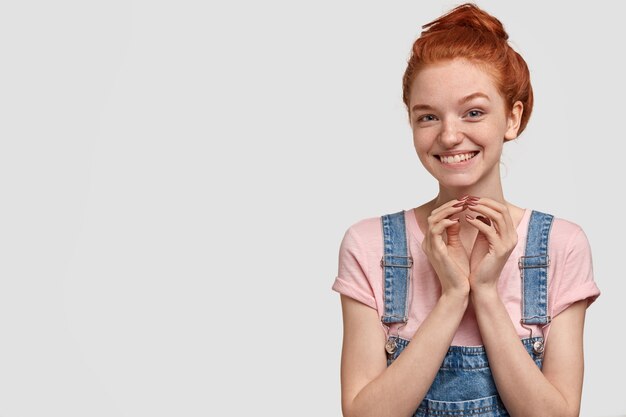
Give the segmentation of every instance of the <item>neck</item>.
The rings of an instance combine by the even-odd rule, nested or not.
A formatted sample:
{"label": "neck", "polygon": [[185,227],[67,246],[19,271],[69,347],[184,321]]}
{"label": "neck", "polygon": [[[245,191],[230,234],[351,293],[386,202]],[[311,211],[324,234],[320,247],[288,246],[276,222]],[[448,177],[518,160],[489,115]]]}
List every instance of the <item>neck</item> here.
{"label": "neck", "polygon": [[468,187],[445,187],[439,184],[439,193],[432,202],[435,209],[436,208],[449,201],[455,199],[468,195],[479,197],[486,197],[504,204],[508,204],[505,200],[501,183],[498,176],[496,183],[490,184],[474,184]]}

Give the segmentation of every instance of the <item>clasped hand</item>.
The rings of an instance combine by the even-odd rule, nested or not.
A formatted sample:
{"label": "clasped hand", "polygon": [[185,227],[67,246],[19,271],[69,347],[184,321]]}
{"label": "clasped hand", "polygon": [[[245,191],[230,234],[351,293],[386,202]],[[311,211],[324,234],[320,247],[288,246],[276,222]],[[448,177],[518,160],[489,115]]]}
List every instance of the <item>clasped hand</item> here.
{"label": "clasped hand", "polygon": [[[442,288],[442,293],[453,292],[468,294],[470,290],[486,288],[495,289],[500,274],[506,262],[517,243],[517,233],[507,206],[490,198],[467,197],[456,200],[452,200],[435,209],[428,218],[428,230],[422,243],[422,247],[439,278]],[[459,237],[460,228],[459,217],[453,217],[468,208],[472,211],[480,214],[474,218],[466,213],[467,223],[476,228],[478,233],[469,257]]]}

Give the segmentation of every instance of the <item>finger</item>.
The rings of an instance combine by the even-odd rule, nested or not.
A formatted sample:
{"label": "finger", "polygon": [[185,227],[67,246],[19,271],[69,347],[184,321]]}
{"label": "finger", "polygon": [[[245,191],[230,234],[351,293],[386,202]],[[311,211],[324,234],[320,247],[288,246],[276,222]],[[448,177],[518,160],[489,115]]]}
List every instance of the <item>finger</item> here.
{"label": "finger", "polygon": [[462,245],[460,237],[460,220],[457,216],[457,218],[452,218],[448,220],[453,221],[453,223],[445,229],[446,239],[447,244],[452,247],[459,247]]}
{"label": "finger", "polygon": [[465,209],[464,205],[458,207],[454,207],[456,201],[452,200],[453,201],[449,202],[434,210],[428,218],[428,222],[431,227],[438,222],[443,219],[448,218],[453,215],[459,213]]}
{"label": "finger", "polygon": [[491,208],[480,203],[476,203],[468,207],[469,210],[480,214],[484,216],[489,219],[496,229],[498,233],[502,234],[507,231],[510,227],[503,214]]}
{"label": "finger", "polygon": [[475,201],[477,204],[481,204],[486,207],[499,213],[503,216],[504,221],[509,228],[515,229],[510,213],[506,205],[492,199],[483,197]]}
{"label": "finger", "polygon": [[[443,219],[428,231],[429,238],[429,244],[431,248],[436,248],[440,251],[445,251],[447,245],[456,246],[460,240],[458,237],[458,229],[460,229],[459,220],[457,219]],[[444,239],[444,231],[446,231],[446,239]]]}
{"label": "finger", "polygon": [[478,197],[477,200],[480,200],[481,203],[490,207],[494,209],[494,210],[503,211],[507,209],[507,205],[488,197]]}
{"label": "finger", "polygon": [[434,209],[431,213],[431,215],[434,215],[439,213],[439,212],[455,205],[459,205],[462,207],[468,200],[468,196],[464,196],[464,197],[458,199],[454,199],[449,201]]}
{"label": "finger", "polygon": [[487,218],[480,215],[475,217],[477,218],[476,219],[481,221],[487,225],[487,226],[491,226],[492,223],[491,223],[490,219]]}
{"label": "finger", "polygon": [[459,219],[457,218],[453,219],[449,219],[445,218],[440,221],[436,224],[430,229],[431,236],[441,236],[443,233],[443,231],[449,228],[453,228],[455,225],[459,227]]}
{"label": "finger", "polygon": [[479,233],[483,233],[491,245],[496,245],[500,239],[500,237],[496,231],[492,226],[488,225],[484,222],[469,215],[466,215],[467,222],[471,225],[478,229]]}
{"label": "finger", "polygon": [[474,265],[488,254],[490,248],[490,244],[485,234],[479,231],[474,242],[470,256],[470,265]]}
{"label": "finger", "polygon": [[[439,214],[439,216],[432,216],[428,218],[428,231],[434,235],[441,235],[444,231],[446,229],[455,223],[459,213],[461,209],[455,208],[450,212],[444,211]],[[454,233],[454,229],[450,232]]]}
{"label": "finger", "polygon": [[430,247],[445,245],[445,243],[443,240],[443,233],[446,228],[451,226],[455,223],[458,223],[458,219],[450,220],[452,219],[442,219],[434,224],[430,224],[429,220],[428,230],[424,236],[424,241],[422,242],[422,246],[427,245]]}

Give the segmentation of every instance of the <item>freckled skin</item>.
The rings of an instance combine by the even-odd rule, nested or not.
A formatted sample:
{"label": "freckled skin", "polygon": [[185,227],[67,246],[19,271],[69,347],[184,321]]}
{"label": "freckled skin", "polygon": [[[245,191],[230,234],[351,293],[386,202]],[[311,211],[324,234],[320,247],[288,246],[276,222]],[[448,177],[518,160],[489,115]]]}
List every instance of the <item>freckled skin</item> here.
{"label": "freckled skin", "polygon": [[[418,72],[411,88],[410,101],[410,109],[417,103],[428,105],[430,109],[421,109],[411,114],[411,124],[415,149],[422,164],[444,188],[464,188],[469,187],[481,189],[496,186],[500,188],[499,162],[504,141],[514,139],[517,133],[514,115],[507,114],[504,101],[490,75],[465,59],[456,59],[430,65]],[[435,155],[456,150],[471,151],[480,151],[470,162],[466,169],[451,169],[443,165]],[[461,104],[458,100],[478,92],[485,94],[489,98],[477,97]],[[521,113],[521,108],[516,109]]]}

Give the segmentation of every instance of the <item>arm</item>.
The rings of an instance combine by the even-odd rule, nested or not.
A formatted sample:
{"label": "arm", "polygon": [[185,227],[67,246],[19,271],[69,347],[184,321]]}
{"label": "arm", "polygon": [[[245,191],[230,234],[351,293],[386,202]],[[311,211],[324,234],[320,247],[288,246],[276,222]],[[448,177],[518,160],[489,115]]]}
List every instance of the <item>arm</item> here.
{"label": "arm", "polygon": [[497,293],[492,289],[476,289],[472,288],[471,298],[496,385],[500,395],[511,416],[578,416],[581,396],[583,375],[583,327],[587,301],[583,300],[572,305],[556,317],[551,323],[550,342],[546,344],[543,363],[543,373],[535,364],[524,348],[506,310]]}
{"label": "arm", "polygon": [[413,415],[432,383],[454,336],[468,303],[468,294],[443,294],[435,307],[416,332],[408,346],[388,368],[386,365],[385,336],[376,310],[341,294],[344,329],[341,364],[342,410],[345,417],[364,417],[409,416]]}
{"label": "arm", "polygon": [[583,356],[582,343],[584,319],[587,300],[577,302],[556,316],[551,324],[550,340],[544,353],[543,372],[537,367],[522,345],[508,313],[497,292],[497,282],[504,265],[517,243],[517,234],[506,206],[484,197],[471,209],[486,217],[468,218],[468,222],[479,230],[470,259],[470,298],[474,308],[479,328],[487,353],[495,382],[502,400],[512,416],[578,416],[583,378]]}
{"label": "arm", "polygon": [[[436,305],[413,336],[411,342],[388,368],[385,348],[385,335],[376,310],[346,296],[341,295],[344,329],[341,368],[342,402],[343,415],[347,417],[384,416],[412,416],[430,387],[445,356],[469,302],[469,283],[467,279],[469,262],[458,235],[459,223],[448,218],[461,211],[463,206],[453,207],[459,202],[453,200],[434,210],[428,220],[429,230],[421,245],[438,275],[442,289],[442,294]],[[445,230],[447,242],[441,237]]]}

